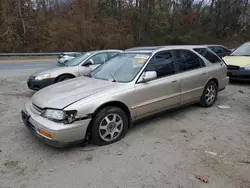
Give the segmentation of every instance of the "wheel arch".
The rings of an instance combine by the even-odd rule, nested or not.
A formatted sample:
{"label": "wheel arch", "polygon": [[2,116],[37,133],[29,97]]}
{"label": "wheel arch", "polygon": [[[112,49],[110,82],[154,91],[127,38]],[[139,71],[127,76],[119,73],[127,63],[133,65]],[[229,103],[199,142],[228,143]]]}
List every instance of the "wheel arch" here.
{"label": "wheel arch", "polygon": [[[104,103],[97,108],[96,109],[91,115],[92,117],[92,119],[88,126],[85,137],[85,141],[87,141],[87,142],[91,141],[90,131],[92,124],[93,117],[102,109],[106,107],[114,106],[115,107],[121,108],[127,115],[129,119],[128,118],[129,122],[132,122],[131,121],[132,119],[130,110],[123,102],[117,101],[110,101],[105,103]],[[131,125],[131,123],[129,123],[129,129]]]}
{"label": "wheel arch", "polygon": [[217,79],[215,78],[210,78],[207,83],[209,83],[211,81],[215,82],[218,90],[219,88],[219,83]]}
{"label": "wheel arch", "polygon": [[107,102],[101,105],[94,111],[93,115],[97,114],[100,110],[106,107],[111,106],[117,107],[122,109],[127,115],[129,119],[130,122],[131,118],[131,114],[130,110],[127,106],[127,105],[122,102],[118,101],[110,101],[108,102]]}
{"label": "wheel arch", "polygon": [[58,75],[55,80],[55,83],[57,83],[58,79],[63,76],[71,76],[73,78],[77,77],[76,76],[70,73],[65,73]]}

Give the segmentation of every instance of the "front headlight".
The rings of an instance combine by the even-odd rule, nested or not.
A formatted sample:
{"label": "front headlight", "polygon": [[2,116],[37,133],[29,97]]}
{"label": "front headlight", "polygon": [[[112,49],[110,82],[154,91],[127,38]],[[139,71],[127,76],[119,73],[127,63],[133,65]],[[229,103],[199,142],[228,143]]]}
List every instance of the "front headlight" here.
{"label": "front headlight", "polygon": [[61,122],[65,124],[67,124],[71,123],[75,121],[75,116],[76,118],[77,111],[73,110],[74,111],[65,111],[53,109],[45,109],[47,110],[43,111],[42,116],[56,122]]}
{"label": "front headlight", "polygon": [[65,119],[65,112],[60,110],[48,109],[47,109],[43,112],[42,116],[47,118],[50,119],[60,121]]}
{"label": "front headlight", "polygon": [[39,75],[35,77],[35,80],[41,80],[51,78],[51,75],[48,73],[46,74]]}
{"label": "front headlight", "polygon": [[249,64],[245,66],[244,69],[249,70],[250,70],[250,64]]}

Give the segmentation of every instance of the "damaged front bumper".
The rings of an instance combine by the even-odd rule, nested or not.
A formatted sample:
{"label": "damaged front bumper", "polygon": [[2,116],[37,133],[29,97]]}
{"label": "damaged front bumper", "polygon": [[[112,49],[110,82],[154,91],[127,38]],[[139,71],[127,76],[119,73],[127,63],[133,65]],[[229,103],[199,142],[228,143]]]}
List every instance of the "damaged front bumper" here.
{"label": "damaged front bumper", "polygon": [[90,118],[74,122],[75,123],[64,125],[66,124],[54,122],[43,117],[38,114],[35,110],[31,103],[27,103],[24,110],[22,110],[22,118],[24,123],[29,130],[36,136],[41,139],[46,143],[53,146],[58,147],[64,147],[72,144],[79,143],[83,142],[85,139],[87,131],[88,126],[91,120]]}

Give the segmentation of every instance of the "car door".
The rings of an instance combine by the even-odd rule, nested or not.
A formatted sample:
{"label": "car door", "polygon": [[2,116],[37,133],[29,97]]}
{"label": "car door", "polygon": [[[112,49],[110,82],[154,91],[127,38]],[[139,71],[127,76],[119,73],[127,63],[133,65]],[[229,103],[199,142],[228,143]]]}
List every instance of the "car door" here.
{"label": "car door", "polygon": [[180,102],[180,84],[179,75],[176,74],[176,68],[173,55],[171,51],[163,51],[154,55],[154,56],[150,61],[145,68],[143,72],[150,71],[156,71],[157,75],[156,79],[143,83],[136,83],[135,88],[135,100],[136,102],[134,108],[138,118],[150,114],[155,113],[164,109],[176,106],[178,106]]}
{"label": "car door", "polygon": [[[108,60],[108,53],[104,52],[103,53],[99,53],[94,55],[87,60],[83,63],[82,64],[79,68],[79,75],[84,76],[89,75],[90,72],[99,66],[104,63]],[[88,63],[91,62],[91,64],[86,66],[86,63]]]}
{"label": "car door", "polygon": [[193,52],[189,50],[174,50],[174,52],[176,60],[178,75],[180,76],[181,94],[181,104],[184,104],[198,99],[201,97],[204,88],[208,79],[208,74],[204,61],[197,55]]}

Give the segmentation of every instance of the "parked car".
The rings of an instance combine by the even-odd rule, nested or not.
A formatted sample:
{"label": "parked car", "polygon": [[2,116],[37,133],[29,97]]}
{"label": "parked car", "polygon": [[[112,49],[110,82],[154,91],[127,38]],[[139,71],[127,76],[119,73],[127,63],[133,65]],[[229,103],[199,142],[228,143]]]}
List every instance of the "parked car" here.
{"label": "parked car", "polygon": [[92,70],[108,60],[122,51],[118,50],[102,50],[100,51],[95,51],[84,53],[84,54],[73,59],[65,63],[65,65],[63,66],[37,72],[30,76],[27,82],[28,87],[32,90],[39,90],[52,84],[56,83],[70,79],[80,76],[87,76]]}
{"label": "parked car", "polygon": [[74,58],[79,56],[83,54],[79,52],[65,52],[63,53],[62,53],[58,56],[57,61],[57,62],[59,65],[63,65],[72,59],[74,59]]}
{"label": "parked car", "polygon": [[[22,112],[22,117],[25,124],[34,134],[43,139],[47,143],[56,146],[63,146],[73,143],[83,142],[86,138],[90,138],[95,145],[106,145],[117,141],[123,138],[131,126],[131,122],[140,118],[168,109],[192,103],[198,102],[204,107],[210,107],[215,103],[218,92],[224,89],[228,83],[227,71],[226,66],[221,59],[210,50],[205,47],[197,46],[169,46],[162,48],[145,49],[126,51],[119,54],[104,64],[103,64],[91,72],[91,77],[80,77],[50,86],[35,93]],[[211,61],[207,60],[202,54],[210,54]],[[203,52],[208,50],[208,53]]]}
{"label": "parked car", "polygon": [[228,72],[228,76],[233,80],[250,80],[250,42],[246,42],[248,43],[245,43],[238,48],[234,50],[230,56],[227,56],[223,58],[223,59],[227,65]]}
{"label": "parked car", "polygon": [[222,58],[223,57],[229,55],[230,55],[230,54],[232,51],[226,47],[221,45],[207,45],[209,49],[210,49],[215,53]]}

